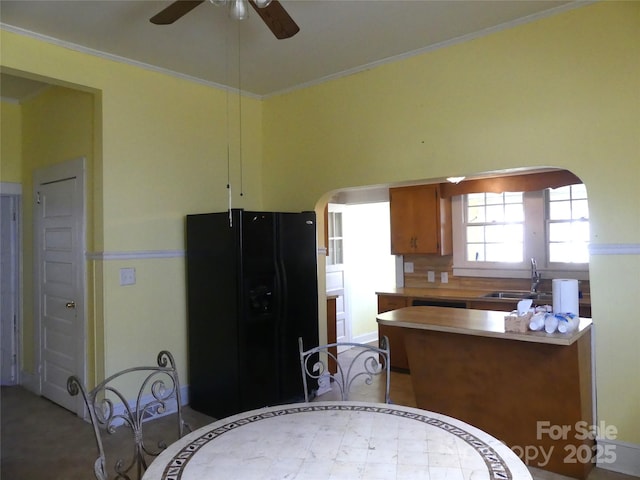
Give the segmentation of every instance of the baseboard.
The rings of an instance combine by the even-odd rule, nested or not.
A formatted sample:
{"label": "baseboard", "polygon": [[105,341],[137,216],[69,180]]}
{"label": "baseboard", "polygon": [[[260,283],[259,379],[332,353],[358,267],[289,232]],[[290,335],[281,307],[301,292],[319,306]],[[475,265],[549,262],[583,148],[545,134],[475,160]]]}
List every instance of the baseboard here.
{"label": "baseboard", "polygon": [[[177,412],[177,408],[176,406],[172,401],[164,412],[143,418],[143,421],[160,418]],[[182,385],[180,388],[181,404],[183,407],[187,405],[189,400],[188,395],[188,386]],[[121,402],[114,405],[115,417],[126,414],[124,404]],[[153,396],[150,394],[141,397],[141,404],[144,404],[153,401]],[[118,427],[125,423],[121,420],[117,420],[113,422],[113,427]],[[136,400],[135,399],[128,402],[131,409],[135,409]],[[85,420],[89,420],[88,416]]]}
{"label": "baseboard", "polygon": [[374,332],[369,332],[358,336],[353,338],[352,341],[354,343],[367,343],[376,342],[378,339],[378,332],[376,331],[372,331]]}
{"label": "baseboard", "polygon": [[615,440],[603,439],[597,439],[597,466],[600,468],[633,476],[640,477],[640,445]]}

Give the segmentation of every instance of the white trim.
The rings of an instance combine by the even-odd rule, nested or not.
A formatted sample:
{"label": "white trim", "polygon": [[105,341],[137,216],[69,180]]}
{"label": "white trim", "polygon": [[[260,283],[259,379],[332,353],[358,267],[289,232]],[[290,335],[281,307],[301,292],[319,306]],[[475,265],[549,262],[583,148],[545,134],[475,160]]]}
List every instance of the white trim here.
{"label": "white trim", "polygon": [[[127,416],[123,401],[114,404],[114,419],[117,419],[112,423],[116,427],[120,426],[124,424],[122,418]],[[170,402],[167,409],[159,413],[154,414],[144,418],[143,422],[167,416],[177,412],[177,407],[174,402]],[[189,389],[187,385],[180,385],[181,406],[185,406],[189,404],[189,399],[188,395]],[[153,402],[155,397],[150,393],[140,397],[140,405],[144,405]],[[137,401],[138,399],[135,398],[127,401],[129,405],[129,410],[135,410]],[[88,415],[83,418],[88,419]]]}
{"label": "white trim", "polygon": [[[372,69],[379,66],[392,63],[427,53],[436,50],[469,41],[518,26],[532,22],[594,3],[596,0],[576,0],[563,5],[507,22],[472,33],[444,41],[425,47],[369,63],[280,90],[261,95],[246,91],[241,91],[243,95],[261,100],[303,89]],[[66,48],[110,60],[116,61],[206,85],[237,93],[238,89],[177,72],[138,61],[93,49],[0,22],[0,28],[14,33],[23,35]]]}
{"label": "white trim", "polygon": [[22,186],[20,183],[8,182],[0,182],[0,195],[22,195]]}
{"label": "white trim", "polygon": [[143,251],[99,252],[87,252],[85,257],[89,260],[124,260],[147,259],[170,258],[177,258],[185,256],[185,250],[150,250],[148,251]]}
{"label": "white trim", "polygon": [[589,247],[589,251],[590,255],[640,255],[640,244],[591,244]]}
{"label": "white trim", "polygon": [[207,86],[216,88],[238,94],[239,93],[246,97],[260,99],[264,98],[259,95],[246,91],[242,91],[238,89],[171,70],[149,64],[124,57],[97,50],[88,47],[52,37],[18,27],[0,22],[0,28],[16,34],[22,35],[55,45],[82,53],[92,55],[104,59],[118,62],[130,65],[190,81]]}
{"label": "white trim", "polygon": [[279,95],[290,93],[294,91],[314,86],[334,80],[349,76],[381,66],[424,54],[436,50],[463,43],[521,25],[529,23],[567,11],[593,3],[595,3],[594,0],[579,0],[518,19],[510,21],[472,33],[444,41],[425,47],[362,65],[290,87],[261,96],[264,99]]}
{"label": "white trim", "polygon": [[[597,466],[600,468],[625,474],[633,476],[640,477],[640,445],[614,440],[597,438],[598,449],[597,452],[601,452],[597,459]],[[608,458],[608,453],[615,453],[615,458],[611,459]]]}
{"label": "white trim", "polygon": [[363,344],[370,343],[374,342],[378,340],[378,332],[376,331],[372,331],[352,338],[351,342],[356,343],[361,343]]}

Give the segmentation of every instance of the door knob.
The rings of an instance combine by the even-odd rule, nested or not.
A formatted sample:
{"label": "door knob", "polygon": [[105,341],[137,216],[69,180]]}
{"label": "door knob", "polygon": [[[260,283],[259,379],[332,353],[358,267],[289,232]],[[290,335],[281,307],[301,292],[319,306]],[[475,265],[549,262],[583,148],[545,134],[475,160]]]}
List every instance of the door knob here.
{"label": "door knob", "polygon": [[71,302],[67,302],[65,306],[66,306],[67,309],[75,309],[76,305],[74,301],[69,301]]}

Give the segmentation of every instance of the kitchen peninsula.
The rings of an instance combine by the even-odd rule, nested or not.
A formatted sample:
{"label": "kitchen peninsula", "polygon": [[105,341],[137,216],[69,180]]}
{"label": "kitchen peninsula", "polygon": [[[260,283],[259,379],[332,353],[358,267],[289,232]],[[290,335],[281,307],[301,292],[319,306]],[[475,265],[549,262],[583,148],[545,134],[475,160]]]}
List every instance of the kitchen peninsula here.
{"label": "kitchen peninsula", "polygon": [[429,306],[412,306],[377,314],[377,322],[388,329],[402,329],[412,382],[418,407],[452,416],[483,429],[506,443],[529,465],[577,478],[585,478],[592,467],[592,455],[595,451],[595,443],[588,430],[593,424],[591,342],[591,319],[582,318],[577,332],[570,334],[547,334],[543,332],[512,333],[504,331],[505,312]]}

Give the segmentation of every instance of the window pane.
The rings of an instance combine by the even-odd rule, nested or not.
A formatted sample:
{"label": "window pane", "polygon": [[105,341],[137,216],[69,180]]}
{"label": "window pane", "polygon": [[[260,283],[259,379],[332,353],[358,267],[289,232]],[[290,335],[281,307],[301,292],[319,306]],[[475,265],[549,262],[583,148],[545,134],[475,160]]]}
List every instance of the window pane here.
{"label": "window pane", "polygon": [[590,224],[584,220],[579,222],[573,222],[572,227],[573,225],[573,233],[572,240],[577,241],[588,243],[589,242],[590,228]]}
{"label": "window pane", "polygon": [[467,222],[470,223],[485,223],[484,205],[479,207],[468,207]]}
{"label": "window pane", "polygon": [[522,244],[523,242],[524,229],[522,224],[512,224],[510,225],[505,225],[504,230],[504,240],[510,242]]}
{"label": "window pane", "polygon": [[549,206],[549,220],[564,220],[571,219],[571,201],[561,201],[559,202],[551,202]]}
{"label": "window pane", "polygon": [[554,243],[549,245],[550,257],[550,262],[573,263],[584,263],[589,262],[588,243],[584,242],[577,242],[573,243]]}
{"label": "window pane", "polygon": [[549,226],[549,242],[558,242],[565,241],[571,238],[571,227],[569,223],[551,223]]}
{"label": "window pane", "polygon": [[499,193],[486,193],[485,201],[487,205],[501,205],[504,203],[504,199],[503,194]]}
{"label": "window pane", "polygon": [[520,204],[515,204],[505,205],[505,222],[522,222],[524,219],[524,211],[522,203],[518,203]]}
{"label": "window pane", "polygon": [[570,186],[561,187],[556,189],[549,189],[549,199],[552,201],[566,200],[570,200],[571,196],[571,190]]}
{"label": "window pane", "polygon": [[335,212],[334,214],[333,212],[334,220],[334,227],[333,232],[331,236],[336,237],[342,237],[342,213],[340,212]]}
{"label": "window pane", "polygon": [[487,206],[486,211],[487,219],[486,217],[486,222],[504,222],[504,208],[502,204],[501,205],[491,206]]}
{"label": "window pane", "polygon": [[483,248],[484,250],[484,245],[473,244],[467,245],[467,261],[485,261],[484,253]]}
{"label": "window pane", "polygon": [[468,226],[466,230],[467,234],[467,243],[480,243],[484,242],[484,226]]}
{"label": "window pane", "polygon": [[482,193],[475,193],[473,194],[468,194],[467,197],[467,205],[471,206],[480,205],[484,205],[484,194]]}
{"label": "window pane", "polygon": [[504,241],[504,225],[488,225],[485,230],[485,241],[488,243],[496,243]]}
{"label": "window pane", "polygon": [[587,200],[578,200],[572,202],[573,207],[572,210],[572,218],[575,219],[582,219],[580,218],[588,219],[589,217],[588,204]]}
{"label": "window pane", "polygon": [[486,248],[487,254],[486,253],[487,261],[496,262],[508,262],[510,263],[522,261],[522,244],[506,243],[501,243],[497,244],[487,244]]}
{"label": "window pane", "polygon": [[572,198],[575,199],[588,199],[587,195],[586,186],[583,184],[579,184],[577,185],[573,185],[571,186]]}

